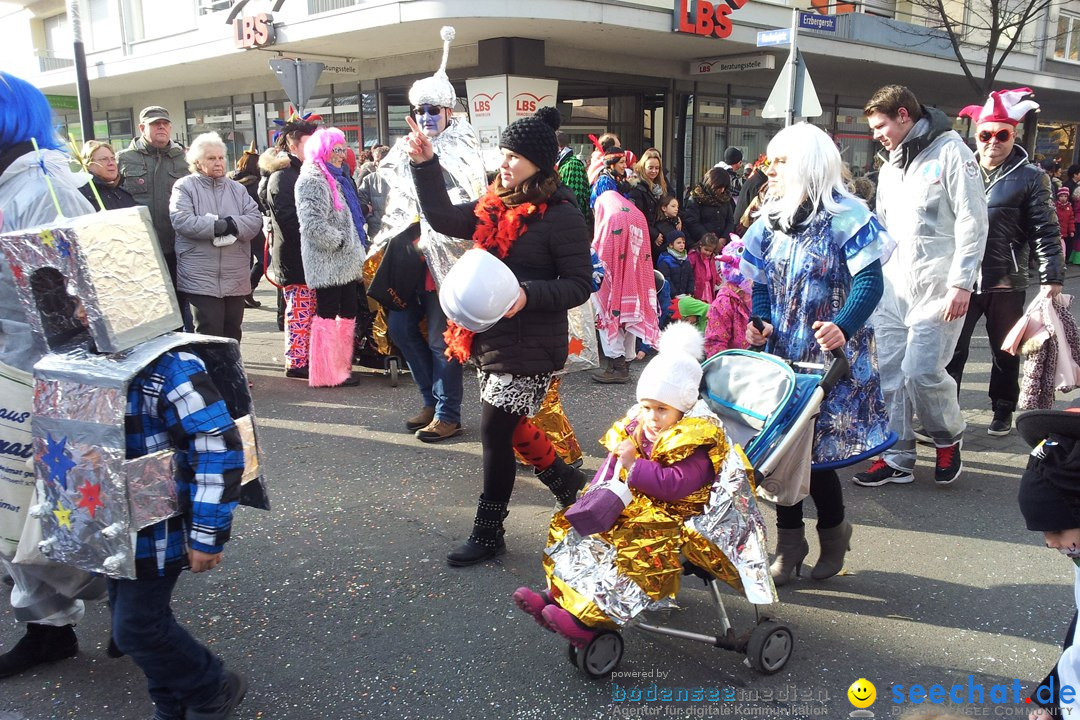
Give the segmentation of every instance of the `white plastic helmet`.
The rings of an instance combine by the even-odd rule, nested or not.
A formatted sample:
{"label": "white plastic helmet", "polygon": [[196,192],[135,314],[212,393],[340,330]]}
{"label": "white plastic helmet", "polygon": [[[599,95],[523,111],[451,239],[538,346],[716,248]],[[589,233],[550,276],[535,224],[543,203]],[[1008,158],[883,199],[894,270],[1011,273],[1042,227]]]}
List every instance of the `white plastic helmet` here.
{"label": "white plastic helmet", "polygon": [[520,286],[512,270],[493,254],[484,249],[474,248],[467,251],[453,266],[443,280],[439,294],[440,304],[444,312],[449,319],[475,333],[483,332],[494,326],[517,301]]}

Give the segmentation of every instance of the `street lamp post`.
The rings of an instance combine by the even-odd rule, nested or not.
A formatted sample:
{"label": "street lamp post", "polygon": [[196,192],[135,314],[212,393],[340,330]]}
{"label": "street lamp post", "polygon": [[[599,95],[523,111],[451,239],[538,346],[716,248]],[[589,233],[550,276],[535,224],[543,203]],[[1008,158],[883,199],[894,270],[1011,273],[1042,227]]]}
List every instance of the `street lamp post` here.
{"label": "street lamp post", "polygon": [[67,14],[73,40],[74,58],[74,65],[76,73],[77,96],[82,130],[83,142],[94,139],[94,126],[84,47],[82,39],[81,6],[81,0],[67,0]]}

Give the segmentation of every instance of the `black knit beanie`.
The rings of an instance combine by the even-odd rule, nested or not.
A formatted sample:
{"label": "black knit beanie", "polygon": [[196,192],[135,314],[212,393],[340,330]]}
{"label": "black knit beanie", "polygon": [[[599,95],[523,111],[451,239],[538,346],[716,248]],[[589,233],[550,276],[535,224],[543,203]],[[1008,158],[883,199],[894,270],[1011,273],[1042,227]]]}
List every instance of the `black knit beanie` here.
{"label": "black knit beanie", "polygon": [[533,116],[520,119],[506,127],[500,138],[500,146],[528,159],[542,170],[552,171],[558,158],[559,150],[556,133],[561,123],[561,119],[557,109],[547,106],[539,109]]}
{"label": "black knit beanie", "polygon": [[1018,501],[1028,529],[1034,531],[1061,531],[1080,527],[1080,441],[1052,434],[1041,448],[1031,455],[1018,490]]}

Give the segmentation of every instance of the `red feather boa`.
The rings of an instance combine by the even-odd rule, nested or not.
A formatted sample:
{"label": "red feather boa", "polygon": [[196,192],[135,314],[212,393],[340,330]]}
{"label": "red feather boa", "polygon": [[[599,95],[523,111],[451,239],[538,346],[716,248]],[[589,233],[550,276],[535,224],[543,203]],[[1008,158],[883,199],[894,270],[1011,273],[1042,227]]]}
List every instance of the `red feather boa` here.
{"label": "red feather boa", "polygon": [[[474,247],[487,250],[500,258],[505,258],[514,242],[527,230],[526,219],[535,216],[542,217],[547,208],[547,203],[524,202],[508,207],[493,185],[477,203],[473,211],[478,221],[473,234]],[[448,321],[444,337],[447,347],[445,355],[464,364],[471,355],[471,347],[474,333],[452,321]]]}

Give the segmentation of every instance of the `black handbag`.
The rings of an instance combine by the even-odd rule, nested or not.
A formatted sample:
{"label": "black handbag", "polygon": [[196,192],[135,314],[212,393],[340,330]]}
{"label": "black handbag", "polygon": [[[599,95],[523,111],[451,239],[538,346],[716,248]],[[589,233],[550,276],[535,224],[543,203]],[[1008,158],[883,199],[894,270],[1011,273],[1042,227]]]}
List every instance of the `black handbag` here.
{"label": "black handbag", "polygon": [[388,241],[379,265],[374,274],[367,290],[368,296],[391,311],[407,309],[409,303],[424,283],[426,268],[424,258],[417,245],[420,234],[420,223],[414,223]]}

